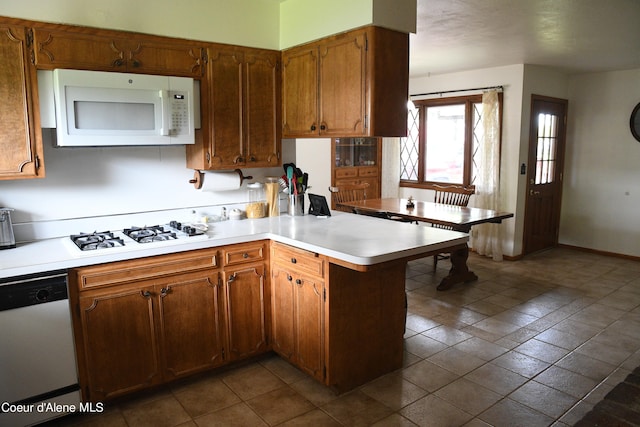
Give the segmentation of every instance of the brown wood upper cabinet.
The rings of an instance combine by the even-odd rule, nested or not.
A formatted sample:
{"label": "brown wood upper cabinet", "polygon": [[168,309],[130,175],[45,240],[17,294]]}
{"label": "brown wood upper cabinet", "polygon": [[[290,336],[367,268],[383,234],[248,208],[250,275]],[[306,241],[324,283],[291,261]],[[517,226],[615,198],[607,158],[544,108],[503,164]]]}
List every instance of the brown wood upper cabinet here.
{"label": "brown wood upper cabinet", "polygon": [[192,77],[201,77],[204,71],[202,48],[197,42],[163,37],[91,28],[55,25],[45,25],[35,29],[35,57],[37,68],[44,69],[65,68],[104,71],[116,71]]}
{"label": "brown wood upper cabinet", "polygon": [[12,25],[11,20],[1,19],[0,24],[0,80],[0,96],[2,100],[0,104],[0,159],[0,179],[12,179],[44,177],[44,165],[40,163],[43,149],[40,128],[40,120],[37,96],[36,70],[31,60],[32,49],[31,43],[30,30],[24,26]]}
{"label": "brown wood upper cabinet", "polygon": [[215,44],[208,47],[208,73],[202,89],[203,131],[202,140],[197,140],[195,145],[187,147],[187,166],[194,169],[226,169],[254,167],[272,167],[280,164],[281,139],[280,124],[281,107],[280,96],[280,53],[276,51]]}
{"label": "brown wood upper cabinet", "polygon": [[395,136],[406,136],[408,85],[408,34],[377,27],[369,26],[282,51],[283,73],[283,137]]}

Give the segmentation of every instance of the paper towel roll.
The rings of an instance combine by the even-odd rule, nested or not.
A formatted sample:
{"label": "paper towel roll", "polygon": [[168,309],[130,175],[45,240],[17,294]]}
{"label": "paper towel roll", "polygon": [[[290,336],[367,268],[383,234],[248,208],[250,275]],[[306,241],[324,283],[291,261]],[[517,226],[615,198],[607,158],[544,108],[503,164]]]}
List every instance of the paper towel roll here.
{"label": "paper towel roll", "polygon": [[239,171],[223,172],[207,171],[203,171],[201,191],[208,192],[217,192],[237,190],[241,187],[243,179],[242,173]]}

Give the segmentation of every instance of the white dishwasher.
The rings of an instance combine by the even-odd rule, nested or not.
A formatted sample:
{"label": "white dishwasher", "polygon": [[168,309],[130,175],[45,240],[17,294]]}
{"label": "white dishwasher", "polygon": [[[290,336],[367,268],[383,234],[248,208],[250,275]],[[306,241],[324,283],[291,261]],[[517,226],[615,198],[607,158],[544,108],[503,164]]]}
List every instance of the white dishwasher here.
{"label": "white dishwasher", "polygon": [[36,424],[71,413],[70,409],[79,407],[80,397],[68,294],[66,270],[46,273],[0,279],[0,385],[0,426],[26,426]]}

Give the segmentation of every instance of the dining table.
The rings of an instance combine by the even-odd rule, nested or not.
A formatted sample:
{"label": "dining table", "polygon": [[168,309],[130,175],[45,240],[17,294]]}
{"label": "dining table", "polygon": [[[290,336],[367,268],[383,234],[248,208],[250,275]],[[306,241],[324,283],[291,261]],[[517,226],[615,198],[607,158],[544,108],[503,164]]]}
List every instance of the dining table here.
{"label": "dining table", "polygon": [[[341,202],[338,207],[350,209],[353,213],[408,222],[427,223],[435,227],[446,228],[462,232],[469,233],[473,226],[486,223],[500,223],[504,220],[513,217],[513,213],[470,207],[453,205],[403,198],[378,198],[347,202]],[[446,290],[457,284],[470,282],[478,279],[477,275],[468,268],[467,262],[469,254],[469,246],[465,246],[451,251],[450,258],[452,266],[448,275],[439,283],[437,290]]]}

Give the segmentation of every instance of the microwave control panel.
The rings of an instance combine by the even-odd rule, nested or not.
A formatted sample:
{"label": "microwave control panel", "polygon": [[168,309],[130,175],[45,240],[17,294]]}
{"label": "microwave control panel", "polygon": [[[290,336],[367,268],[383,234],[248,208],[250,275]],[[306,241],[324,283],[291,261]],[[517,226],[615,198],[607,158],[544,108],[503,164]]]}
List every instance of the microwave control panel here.
{"label": "microwave control panel", "polygon": [[189,113],[188,96],[187,92],[181,91],[170,91],[169,96],[170,110],[171,114],[170,119],[171,120],[170,127],[171,125],[170,134],[173,135],[180,135],[189,134]]}

